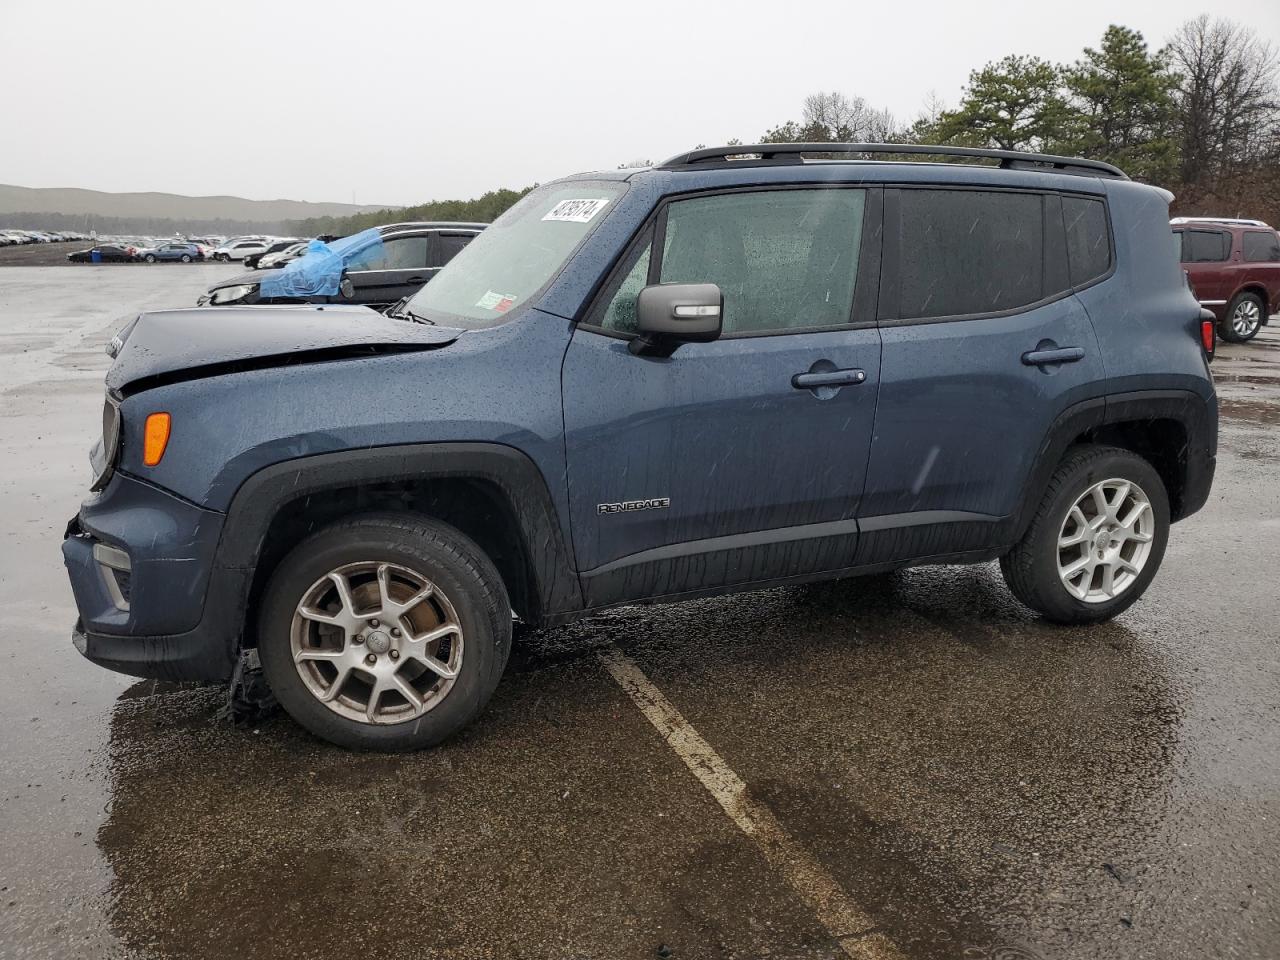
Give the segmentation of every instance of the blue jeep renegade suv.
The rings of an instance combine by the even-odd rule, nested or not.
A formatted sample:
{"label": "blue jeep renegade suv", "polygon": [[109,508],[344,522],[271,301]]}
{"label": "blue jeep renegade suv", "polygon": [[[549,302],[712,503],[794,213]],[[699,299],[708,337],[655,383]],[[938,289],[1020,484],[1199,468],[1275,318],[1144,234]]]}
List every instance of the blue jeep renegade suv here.
{"label": "blue jeep renegade suv", "polygon": [[[1217,417],[1199,307],[1178,267],[1165,194],[1099,162],[993,151],[825,144],[740,146],[694,151],[650,169],[577,176],[535,189],[461,252],[430,284],[383,315],[358,306],[253,307],[144,313],[115,337],[92,495],[69,526],[63,549],[80,616],[74,645],[98,665],[146,678],[225,680],[255,647],[270,688],[292,717],[319,736],[353,748],[406,749],[437,743],[469,722],[491,697],[509,655],[513,620],[551,625],[617,604],[686,598],[933,563],[999,562],[1014,596],[1060,624],[1106,620],[1138,600],[1157,572],[1172,524],[1204,505],[1214,471]],[[927,163],[933,154],[959,155],[970,163]]]}

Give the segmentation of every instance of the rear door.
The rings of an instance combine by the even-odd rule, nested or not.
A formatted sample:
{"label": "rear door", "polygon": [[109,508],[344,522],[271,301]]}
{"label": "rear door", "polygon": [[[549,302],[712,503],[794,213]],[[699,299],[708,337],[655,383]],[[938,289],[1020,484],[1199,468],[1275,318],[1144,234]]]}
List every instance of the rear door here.
{"label": "rear door", "polygon": [[381,245],[377,245],[358,255],[348,264],[345,273],[354,288],[354,302],[376,307],[386,306],[414,293],[433,276],[437,268],[430,266],[434,249],[434,232],[422,231],[415,233],[398,234],[384,239]]}
{"label": "rear door", "polygon": [[[879,252],[879,191],[827,187],[728,192],[677,199],[664,206],[615,271],[588,320],[575,329],[562,369],[572,536],[585,594],[591,606],[792,577],[849,567],[855,558],[856,520],[876,402],[880,354],[874,311]],[[705,281],[719,286],[725,298],[724,333],[716,342],[683,344],[668,358],[634,356],[627,347],[635,333],[636,297],[645,284]],[[810,388],[795,377],[840,370],[842,386]]]}
{"label": "rear door", "polygon": [[479,234],[474,231],[446,231],[438,232],[436,245],[432,263],[437,270],[445,266]]}
{"label": "rear door", "polygon": [[1230,260],[1232,251],[1231,234],[1226,230],[1196,227],[1183,229],[1181,238],[1182,266],[1188,275],[1194,292],[1198,300],[1205,305],[1224,305],[1234,285],[1231,278]]}
{"label": "rear door", "polygon": [[[880,298],[882,353],[881,383],[869,469],[860,516],[860,562],[872,563],[946,555],[996,546],[1019,507],[1033,462],[1055,418],[1072,403],[1105,391],[1105,371],[1088,314],[1073,293],[1068,273],[1062,197],[1056,194],[1005,190],[905,188],[885,191],[885,259]],[[1095,282],[1113,269],[1103,199],[1083,196],[1084,209],[1071,215],[1094,223],[1094,242],[1076,244],[1092,255]]]}

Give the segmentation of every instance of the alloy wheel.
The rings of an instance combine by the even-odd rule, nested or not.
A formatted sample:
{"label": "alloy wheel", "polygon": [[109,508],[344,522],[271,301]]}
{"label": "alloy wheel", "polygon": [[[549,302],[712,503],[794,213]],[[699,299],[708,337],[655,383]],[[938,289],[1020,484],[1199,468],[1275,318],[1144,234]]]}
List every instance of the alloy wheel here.
{"label": "alloy wheel", "polygon": [[1238,336],[1246,338],[1251,337],[1255,332],[1261,321],[1261,311],[1256,301],[1245,297],[1236,304],[1231,316],[1232,329]]}
{"label": "alloy wheel", "polygon": [[423,715],[439,704],[451,691],[461,667],[464,645],[461,625],[450,599],[420,572],[398,564],[375,561],[346,564],[316,580],[297,604],[290,629],[290,649],[296,668],[307,690],[334,712],[350,720],[375,724],[399,723]]}
{"label": "alloy wheel", "polygon": [[1058,536],[1058,572],[1062,585],[1075,599],[1092,604],[1108,602],[1129,589],[1141,574],[1151,553],[1155,529],[1155,519],[1149,498],[1139,485],[1129,480],[1114,478],[1091,485],[1076,501],[1067,513]]}

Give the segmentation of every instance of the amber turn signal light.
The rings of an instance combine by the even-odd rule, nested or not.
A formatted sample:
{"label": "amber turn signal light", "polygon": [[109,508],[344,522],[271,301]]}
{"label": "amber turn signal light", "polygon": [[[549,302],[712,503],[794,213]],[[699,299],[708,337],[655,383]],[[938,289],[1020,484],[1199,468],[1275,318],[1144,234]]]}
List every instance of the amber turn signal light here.
{"label": "amber turn signal light", "polygon": [[171,415],[166,412],[159,412],[148,415],[144,429],[144,442],[143,459],[144,465],[151,467],[156,466],[163,457],[171,431]]}

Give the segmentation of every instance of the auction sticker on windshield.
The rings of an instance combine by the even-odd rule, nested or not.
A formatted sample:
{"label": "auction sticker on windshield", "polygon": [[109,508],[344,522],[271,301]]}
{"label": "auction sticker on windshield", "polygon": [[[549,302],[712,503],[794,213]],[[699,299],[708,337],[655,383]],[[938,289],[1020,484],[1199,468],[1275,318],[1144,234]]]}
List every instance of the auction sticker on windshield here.
{"label": "auction sticker on windshield", "polygon": [[569,199],[558,202],[541,220],[545,221],[555,221],[587,223],[608,204],[608,198],[590,198],[588,199]]}
{"label": "auction sticker on windshield", "polygon": [[514,297],[493,292],[488,290],[476,303],[476,307],[504,313],[514,305],[515,301]]}

